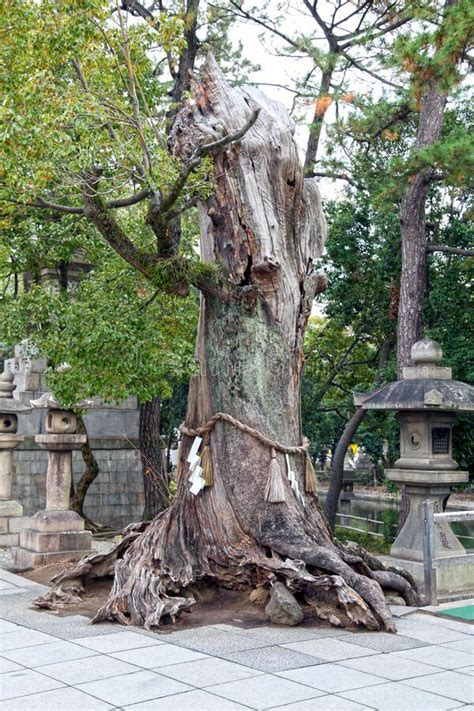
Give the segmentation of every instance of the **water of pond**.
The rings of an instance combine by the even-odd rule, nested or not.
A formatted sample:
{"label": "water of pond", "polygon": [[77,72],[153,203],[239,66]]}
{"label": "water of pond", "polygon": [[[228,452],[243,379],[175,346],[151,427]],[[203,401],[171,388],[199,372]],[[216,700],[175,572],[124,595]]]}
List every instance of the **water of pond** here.
{"label": "water of pond", "polygon": [[[350,526],[365,531],[369,530],[381,533],[383,528],[379,525],[370,523],[371,520],[381,520],[381,515],[385,512],[391,510],[398,513],[398,501],[392,499],[382,500],[384,499],[370,500],[359,498],[354,498],[349,501],[339,503],[338,513],[342,515],[338,517],[337,525]],[[451,527],[465,548],[474,549],[474,521],[463,523],[453,523]],[[366,520],[361,520],[350,518],[349,514],[352,516],[357,516]],[[319,494],[322,503],[325,499],[325,494]]]}

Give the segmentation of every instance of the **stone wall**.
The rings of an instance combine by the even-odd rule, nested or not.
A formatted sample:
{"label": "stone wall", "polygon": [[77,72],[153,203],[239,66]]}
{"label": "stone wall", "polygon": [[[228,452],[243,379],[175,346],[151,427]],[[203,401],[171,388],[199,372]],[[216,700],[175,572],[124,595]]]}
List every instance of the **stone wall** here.
{"label": "stone wall", "polygon": [[[141,520],[144,506],[144,495],[141,460],[138,447],[139,411],[136,398],[130,397],[119,403],[106,403],[94,398],[84,420],[93,450],[99,466],[100,473],[88,492],[85,503],[85,513],[94,521],[114,527],[120,528],[132,522]],[[19,415],[18,434],[25,435],[25,441],[13,452],[13,497],[24,506],[25,515],[31,515],[45,507],[45,487],[48,453],[37,446],[34,441],[34,436],[45,432],[44,423],[46,408],[34,408]],[[48,390],[44,375],[46,360],[39,357],[31,358],[22,345],[15,347],[15,357],[5,361],[5,368],[13,373],[16,387],[13,397],[29,407],[31,399],[37,399]],[[80,450],[73,453],[73,479],[77,482],[85,467]]]}
{"label": "stone wall", "polygon": [[[85,513],[94,521],[114,527],[121,528],[131,522],[141,520],[144,506],[143,480],[141,463],[136,441],[131,443],[115,439],[91,440],[92,447],[100,469],[100,473],[89,489],[85,503]],[[23,503],[25,515],[31,515],[44,508],[45,502],[45,489],[48,452],[40,449],[31,439],[27,439],[13,453],[13,498]],[[73,452],[73,464],[74,482],[78,481],[85,468],[80,451]]]}

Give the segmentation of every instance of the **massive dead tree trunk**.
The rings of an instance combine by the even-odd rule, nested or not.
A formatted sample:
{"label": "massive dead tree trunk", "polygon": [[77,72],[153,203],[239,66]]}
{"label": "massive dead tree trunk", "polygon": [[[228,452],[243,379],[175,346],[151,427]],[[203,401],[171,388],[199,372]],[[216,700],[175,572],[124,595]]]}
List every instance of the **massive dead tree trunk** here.
{"label": "massive dead tree trunk", "polygon": [[[321,254],[325,236],[325,225],[318,189],[313,179],[304,179],[291,122],[284,109],[255,90],[231,88],[212,59],[206,61],[200,82],[193,87],[194,98],[178,114],[171,140],[174,154],[185,159],[201,144],[217,140],[243,127],[255,109],[261,109],[258,119],[241,141],[214,154],[214,191],[200,209],[202,259],[220,266],[230,284],[222,293],[203,293],[196,352],[201,371],[191,383],[186,420],[188,431],[203,425],[216,413],[225,413],[286,446],[301,445],[300,392],[303,335],[314,295],[324,280],[314,269],[314,259]],[[314,494],[304,494],[304,454],[288,455],[303,495],[297,499],[286,476],[285,458],[276,453],[284,476],[285,502],[269,503],[265,499],[272,450],[256,438],[228,422],[218,421],[209,436],[214,482],[195,496],[189,491],[187,456],[194,438],[185,435],[181,448],[177,496],[171,506],[140,535],[117,563],[114,583],[109,599],[96,618],[148,626],[158,625],[165,614],[174,615],[195,602],[189,589],[193,584],[209,582],[236,589],[283,580],[318,610],[322,601],[329,603],[342,624],[358,623],[373,629],[395,630],[380,585],[397,588],[413,601],[416,597],[406,574],[357,555],[334,540]]]}

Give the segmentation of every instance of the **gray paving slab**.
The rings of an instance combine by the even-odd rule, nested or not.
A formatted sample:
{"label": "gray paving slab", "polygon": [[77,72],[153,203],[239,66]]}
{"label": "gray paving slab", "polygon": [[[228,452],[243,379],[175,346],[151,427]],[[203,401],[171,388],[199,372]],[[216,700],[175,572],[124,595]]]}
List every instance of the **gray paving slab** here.
{"label": "gray paving slab", "polygon": [[383,632],[345,632],[339,639],[355,644],[373,649],[381,652],[388,653],[401,650],[426,646],[427,643],[416,639],[404,636],[400,634],[394,634]]}
{"label": "gray paving slab", "polygon": [[383,683],[384,680],[377,676],[360,671],[344,667],[333,663],[300,669],[296,669],[277,673],[278,676],[311,686],[327,693],[334,693],[346,690],[372,686]]}
{"label": "gray paving slab", "polygon": [[1,619],[0,622],[0,633],[2,633],[14,631],[18,631],[19,627],[17,624]]}
{"label": "gray paving slab", "polygon": [[297,626],[293,627],[268,624],[250,628],[241,627],[227,624],[215,625],[212,628],[218,630],[255,638],[273,644],[278,644],[287,643],[325,637],[336,637],[340,636],[341,632],[340,628],[330,627],[301,627]]}
{"label": "gray paving slab", "polygon": [[423,675],[438,673],[439,667],[434,666],[398,656],[395,654],[382,654],[375,656],[339,661],[340,665],[375,675],[391,681],[397,681]]}
{"label": "gray paving slab", "polygon": [[470,667],[463,667],[456,670],[460,673],[466,674],[470,676],[474,676],[474,665]]}
{"label": "gray paving slab", "polygon": [[224,683],[254,676],[262,673],[254,669],[222,659],[208,658],[204,659],[167,666],[154,669],[164,675],[198,688],[214,685],[218,683]]}
{"label": "gray paving slab", "polygon": [[70,685],[76,685],[82,682],[95,680],[110,677],[126,675],[137,671],[137,667],[105,655],[99,655],[91,657],[53,664],[41,667],[41,673],[48,676]]}
{"label": "gray paving slab", "polygon": [[414,607],[399,605],[391,605],[389,606],[392,616],[396,618],[403,617],[413,614],[418,608]]}
{"label": "gray paving slab", "polygon": [[264,672],[275,672],[290,669],[310,666],[320,663],[325,663],[326,660],[319,659],[311,655],[305,654],[279,646],[271,646],[253,649],[249,649],[231,653],[224,657],[230,661],[245,665],[254,669]]}
{"label": "gray paving slab", "polygon": [[454,649],[449,649],[443,645],[434,645],[428,647],[416,649],[406,650],[394,653],[394,656],[398,656],[404,658],[420,662],[444,669],[444,670],[453,669],[470,666],[473,662],[473,655]]}
{"label": "gray paving slab", "polygon": [[432,644],[440,644],[453,641],[466,639],[469,637],[461,632],[441,625],[435,625],[421,620],[414,620],[411,616],[397,621],[397,630],[399,634]]}
{"label": "gray paving slab", "polygon": [[339,695],[343,697],[381,711],[442,711],[459,707],[459,702],[431,693],[411,687],[401,682],[390,682],[383,684],[362,689],[340,692]]}
{"label": "gray paving slab", "polygon": [[315,656],[315,657],[329,661],[337,661],[343,659],[372,655],[379,653],[369,648],[350,643],[340,639],[328,638],[324,639],[318,639],[297,643],[291,643],[282,646],[288,649]]}
{"label": "gray paving slab", "polygon": [[151,669],[156,667],[160,667],[202,659],[207,657],[203,653],[174,645],[163,643],[161,644],[120,652],[110,653],[115,658],[145,669]]}
{"label": "gray paving slab", "polygon": [[474,639],[471,637],[465,639],[447,643],[443,643],[442,646],[450,649],[454,649],[468,653],[474,655]]}
{"label": "gray paving slab", "polygon": [[176,635],[169,635],[167,640],[174,644],[210,655],[219,656],[242,650],[268,646],[267,642],[253,638],[209,629],[207,634],[204,632],[195,630],[191,631],[187,634],[179,633]]}
{"label": "gray paving slab", "polygon": [[[119,681],[115,678],[107,678],[97,681],[81,684],[77,688],[115,706],[120,707],[167,696],[190,690],[190,686],[148,670],[143,670],[134,673],[121,676]],[[158,703],[155,708],[160,708]]]}
{"label": "gray paving slab", "polygon": [[105,711],[113,707],[78,690],[70,687],[65,687],[9,700],[2,703],[2,711]]}
{"label": "gray paving slab", "polygon": [[415,688],[428,691],[465,703],[474,703],[474,683],[471,677],[459,673],[455,671],[444,671],[433,675],[409,679],[404,683]]}
{"label": "gray paving slab", "polygon": [[266,674],[246,679],[207,687],[208,691],[254,709],[265,709],[323,695],[321,691],[289,680]]}
{"label": "gray paving slab", "polygon": [[0,674],[8,672],[18,671],[24,669],[21,665],[3,657],[0,657]]}
{"label": "gray paving slab", "polygon": [[24,628],[20,628],[20,629],[4,633],[2,633],[0,640],[0,653],[14,649],[55,642],[57,638],[37,631]]}
{"label": "gray paving slab", "polygon": [[123,631],[113,634],[105,634],[88,637],[76,638],[75,643],[101,653],[111,653],[149,646],[154,646],[163,644],[162,640],[138,634],[139,633],[128,631]]}
{"label": "gray paving slab", "polygon": [[152,711],[248,711],[249,707],[241,705],[224,698],[216,696],[204,690],[195,690],[160,698],[158,703],[155,698],[155,700],[148,701],[123,707],[132,711],[143,711],[147,710]]}
{"label": "gray paving slab", "polygon": [[67,641],[61,640],[55,642],[17,649],[3,652],[3,656],[26,667],[35,668],[50,664],[93,656],[97,654],[95,651],[88,649]]}
{"label": "gray paving slab", "polygon": [[4,700],[21,696],[29,695],[57,688],[64,686],[61,682],[47,677],[34,670],[23,669],[15,671],[8,672],[0,676],[0,700]]}
{"label": "gray paving slab", "polygon": [[418,612],[410,617],[411,620],[425,624],[431,624],[439,628],[440,627],[453,630],[467,635],[474,636],[474,626],[468,622],[463,622],[447,617],[442,617],[422,612]]}
{"label": "gray paving slab", "polygon": [[8,590],[12,588],[19,587],[10,583],[4,580],[0,579],[0,590],[4,590],[6,589]]}
{"label": "gray paving slab", "polygon": [[311,700],[303,701],[283,706],[272,707],[272,711],[367,711],[367,707],[336,695],[327,695],[317,697],[317,701]]}

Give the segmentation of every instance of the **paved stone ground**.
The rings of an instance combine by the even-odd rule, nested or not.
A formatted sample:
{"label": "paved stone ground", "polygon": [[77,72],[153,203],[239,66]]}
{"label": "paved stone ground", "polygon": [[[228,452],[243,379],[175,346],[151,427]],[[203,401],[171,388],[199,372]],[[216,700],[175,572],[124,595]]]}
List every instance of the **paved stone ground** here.
{"label": "paved stone ground", "polygon": [[288,628],[272,626],[244,629],[239,623],[159,634],[107,624],[91,625],[88,619],[80,616],[58,617],[30,609],[30,602],[44,587],[0,569],[0,697],[2,711],[19,710],[57,711],[121,709],[168,711],[235,711],[247,709],[272,709],[276,711],[355,711],[369,708],[384,711],[434,711],[459,708],[474,711],[474,625],[430,616],[413,608],[393,607],[397,619],[398,634],[341,631],[336,629]]}

